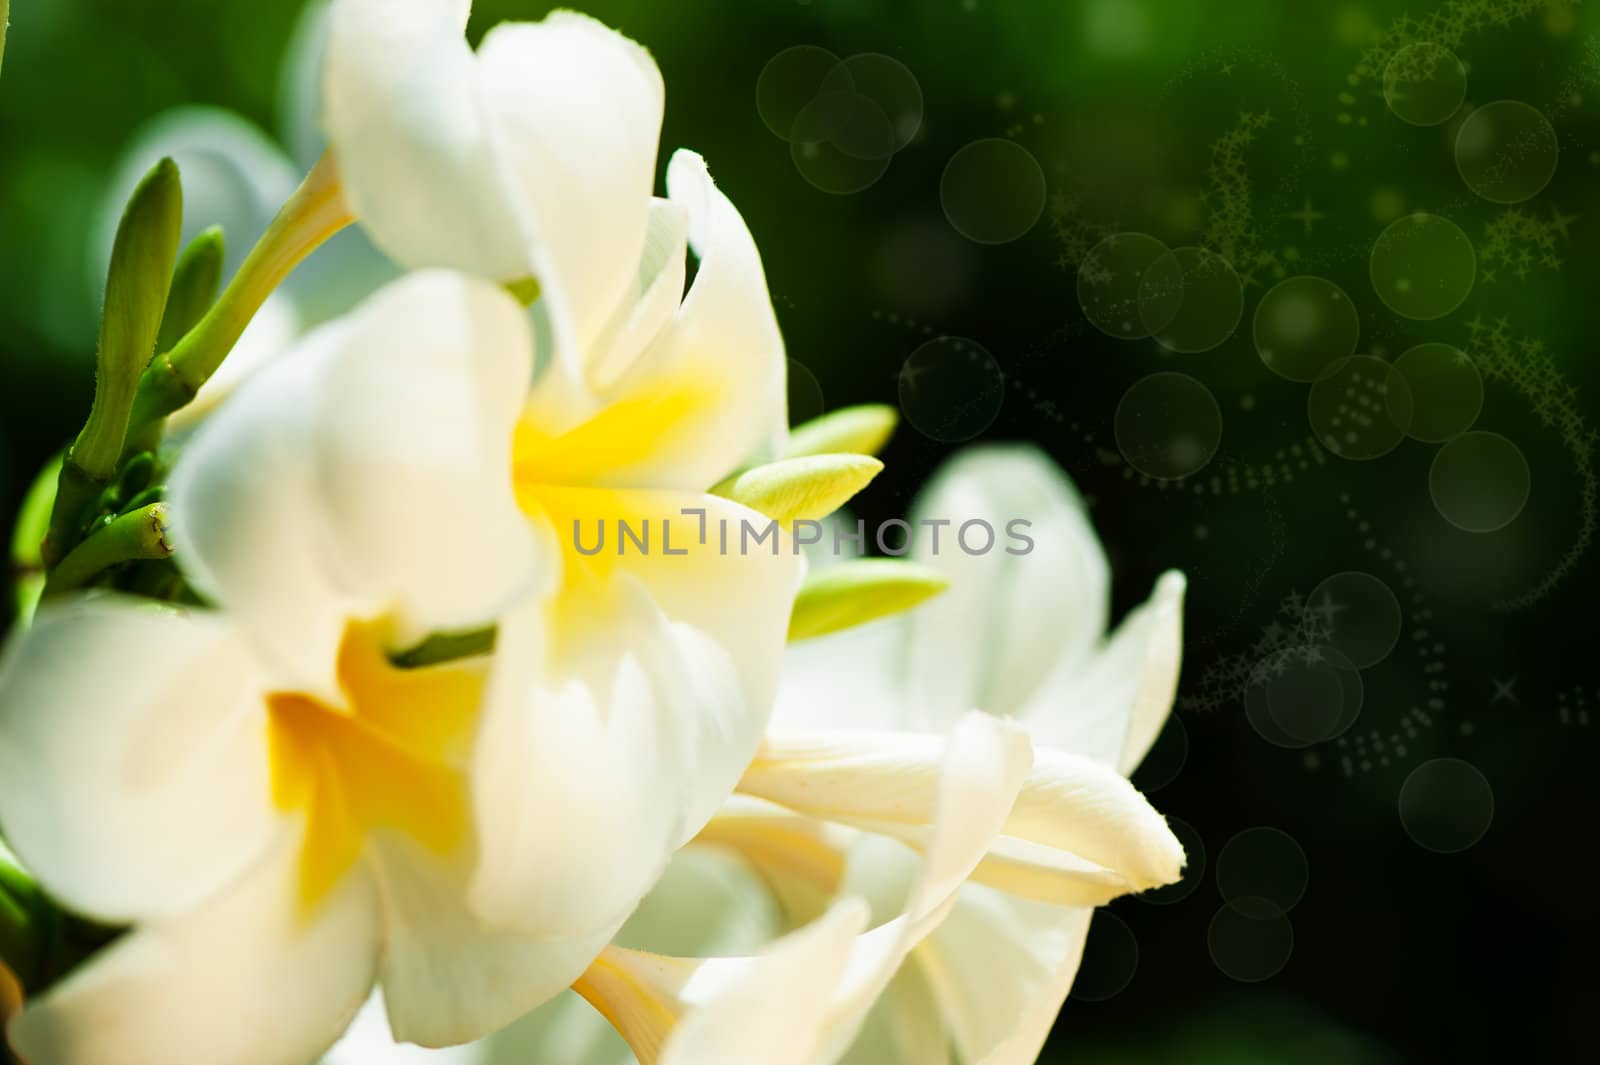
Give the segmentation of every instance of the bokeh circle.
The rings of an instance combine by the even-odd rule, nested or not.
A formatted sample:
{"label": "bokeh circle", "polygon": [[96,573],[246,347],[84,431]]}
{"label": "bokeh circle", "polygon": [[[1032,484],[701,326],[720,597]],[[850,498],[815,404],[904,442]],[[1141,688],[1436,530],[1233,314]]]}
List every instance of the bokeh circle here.
{"label": "bokeh circle", "polygon": [[920,130],[924,115],[924,97],[919,83],[909,68],[893,57],[880,53],[860,53],[841,60],[823,80],[819,91],[849,91],[872,100],[888,117],[893,136],[889,150],[891,154],[908,146]]}
{"label": "bokeh circle", "polygon": [[1243,286],[1235,270],[1225,258],[1201,246],[1174,248],[1150,266],[1141,279],[1139,290],[1139,310],[1142,326],[1165,348],[1183,354],[1203,353],[1220,345],[1234,333],[1243,314]]}
{"label": "bokeh circle", "polygon": [[1349,729],[1357,719],[1364,697],[1364,685],[1358,671],[1344,654],[1327,642],[1283,649],[1262,678],[1262,701],[1276,737],[1268,737],[1281,746],[1293,749],[1331,741]]}
{"label": "bokeh circle", "polygon": [[1145,324],[1140,313],[1140,285],[1146,271],[1170,252],[1168,247],[1155,237],[1140,233],[1113,233],[1090,249],[1077,268],[1077,296],[1087,318],[1100,331],[1118,339],[1129,340],[1147,338],[1152,332]]}
{"label": "bokeh circle", "polygon": [[1475,109],[1461,124],[1455,142],[1455,162],[1461,178],[1475,194],[1495,204],[1514,204],[1529,200],[1543,190],[1554,176],[1559,160],[1559,143],[1555,129],[1542,112],[1523,102],[1503,99]]}
{"label": "bokeh circle", "polygon": [[825,402],[820,382],[807,366],[790,357],[787,361],[787,404],[789,424],[798,425],[820,416],[825,411]]}
{"label": "bokeh circle", "polygon": [[1220,444],[1223,428],[1220,406],[1208,388],[1190,375],[1167,371],[1148,375],[1131,385],[1119,402],[1114,417],[1114,436],[1120,453],[1135,470],[1157,480],[1177,480],[1196,473],[1212,460]]}
{"label": "bokeh circle", "polygon": [[1484,533],[1496,531],[1510,524],[1522,511],[1531,493],[1531,472],[1527,461],[1519,447],[1501,434],[1484,431],[1474,431],[1457,436],[1442,447],[1435,456],[1429,472],[1429,490],[1436,509],[1450,523],[1467,532]]}
{"label": "bokeh circle", "polygon": [[1331,575],[1318,584],[1305,601],[1305,610],[1318,620],[1321,636],[1356,669],[1369,669],[1387,658],[1399,641],[1403,622],[1402,610],[1397,596],[1383,580],[1369,573],[1358,571],[1347,571]]}
{"label": "bokeh circle", "polygon": [[1413,403],[1405,377],[1392,364],[1373,356],[1359,354],[1339,361],[1310,387],[1307,398],[1307,417],[1318,441],[1333,454],[1349,460],[1370,460],[1389,453],[1404,439],[1411,422]]}
{"label": "bokeh circle", "polygon": [[977,436],[991,425],[1001,409],[1004,396],[1004,375],[991,354],[980,343],[964,337],[940,336],[921,345],[905,360],[898,378],[899,404],[909,423],[926,437],[945,443],[960,443]]}
{"label": "bokeh circle", "polygon": [[1136,937],[1126,922],[1105,908],[1095,910],[1088,932],[1081,963],[1070,993],[1073,999],[1090,1002],[1107,1001],[1123,991],[1131,982],[1136,972],[1140,953]]}
{"label": "bokeh circle", "polygon": [[1213,962],[1225,975],[1239,982],[1252,983],[1263,981],[1277,975],[1287,964],[1292,954],[1294,942],[1293,927],[1287,915],[1276,908],[1268,899],[1245,897],[1226,902],[1214,916],[1207,930],[1207,947]]}
{"label": "bokeh circle", "polygon": [[1279,829],[1268,826],[1256,826],[1236,833],[1218,853],[1215,865],[1215,875],[1220,895],[1227,901],[1249,898],[1259,898],[1270,902],[1276,910],[1286,913],[1294,908],[1304,896],[1309,882],[1309,862],[1303,849],[1293,837]]}
{"label": "bokeh circle", "polygon": [[1476,275],[1476,256],[1470,240],[1457,224],[1437,214],[1413,213],[1390,223],[1374,242],[1370,260],[1370,275],[1374,290],[1387,307],[1403,317],[1416,320],[1440,319],[1458,308],[1472,289]]}
{"label": "bokeh circle", "polygon": [[1444,442],[1470,429],[1481,411],[1484,400],[1484,387],[1481,374],[1472,359],[1464,352],[1448,344],[1428,342],[1410,348],[1395,360],[1394,366],[1405,380],[1412,399],[1413,413],[1408,433],[1414,440],[1435,443]]}
{"label": "bokeh circle", "polygon": [[1357,309],[1341,287],[1323,278],[1305,275],[1286,279],[1273,286],[1258,303],[1252,325],[1254,344],[1264,364],[1274,373],[1292,382],[1309,383],[1318,380],[1334,363],[1355,353],[1361,332]]}
{"label": "bokeh circle", "polygon": [[1330,645],[1318,643],[1287,646],[1268,653],[1253,667],[1244,695],[1246,717],[1253,730],[1266,742],[1285,749],[1301,749],[1334,739],[1348,730],[1359,717],[1364,699],[1364,685],[1360,674],[1343,654]]}
{"label": "bokeh circle", "polygon": [[835,195],[850,195],[867,189],[884,175],[892,159],[894,135],[889,118],[873,100],[850,91],[829,91],[817,93],[800,111],[791,127],[790,156],[800,175],[818,190]]}
{"label": "bokeh circle", "polygon": [[1001,138],[987,138],[968,143],[950,158],[940,178],[940,199],[945,214],[951,225],[966,238],[980,244],[1005,244],[1020,238],[1032,229],[1044,211],[1047,189],[1044,171],[1032,154],[1019,143]]}
{"label": "bokeh circle", "polygon": [[1141,792],[1147,794],[1158,791],[1173,782],[1186,764],[1190,748],[1187,728],[1176,714],[1169,714],[1166,722],[1132,775],[1132,780]]}
{"label": "bokeh circle", "polygon": [[1473,846],[1488,832],[1494,817],[1494,795],[1489,782],[1475,766],[1458,758],[1442,757],[1425,762],[1411,771],[1401,788],[1398,805],[1401,822],[1410,838],[1424,849],[1443,854],[1457,853]]}
{"label": "bokeh circle", "polygon": [[756,99],[758,114],[771,133],[785,141],[789,141],[797,119],[801,113],[822,90],[830,75],[835,75],[835,89],[839,88],[835,71],[841,66],[840,58],[829,50],[813,45],[797,45],[780,51],[767,62],[758,76],[756,87]]}
{"label": "bokeh circle", "polygon": [[1396,51],[1385,68],[1383,79],[1383,93],[1390,110],[1405,122],[1418,126],[1435,126],[1444,123],[1454,115],[1464,101],[1467,87],[1466,69],[1457,56],[1444,46],[1432,41],[1418,41]]}

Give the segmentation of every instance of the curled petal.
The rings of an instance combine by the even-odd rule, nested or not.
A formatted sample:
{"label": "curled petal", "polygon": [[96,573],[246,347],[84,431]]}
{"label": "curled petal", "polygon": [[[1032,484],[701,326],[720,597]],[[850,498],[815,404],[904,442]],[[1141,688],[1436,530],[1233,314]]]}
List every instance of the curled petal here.
{"label": "curled petal", "polygon": [[[950,738],[934,790],[933,822],[924,862],[896,915],[869,931],[859,932],[868,912],[862,900],[845,900],[816,922],[785,938],[766,954],[755,957],[691,960],[608,948],[578,987],[618,1028],[643,1063],[758,1061],[798,1065],[830,1064],[843,1054],[911,951],[936,928],[956,901],[957,893],[1001,826],[1028,770],[1030,748],[1022,731],[983,714],[962,718]],[[771,1019],[752,1025],[751,1017]]]}
{"label": "curled petal", "polygon": [[[1095,901],[1177,880],[1181,871],[1183,851],[1163,820],[1121,775],[1087,757],[1053,750],[1040,751],[997,840],[991,841],[991,869],[1010,870],[1019,884],[1061,881],[1062,901],[1085,902],[1085,878],[1109,891]],[[740,782],[740,790],[814,817],[841,822],[897,838],[921,849],[929,845],[940,759],[940,740],[928,735],[841,730],[819,734],[770,734],[761,753]],[[1037,897],[1042,888],[1036,886],[1026,893]]]}

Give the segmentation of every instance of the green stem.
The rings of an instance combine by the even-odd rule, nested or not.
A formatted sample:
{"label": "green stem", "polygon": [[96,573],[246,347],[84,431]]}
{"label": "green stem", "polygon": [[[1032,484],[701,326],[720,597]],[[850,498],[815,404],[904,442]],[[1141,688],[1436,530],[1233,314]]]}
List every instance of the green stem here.
{"label": "green stem", "polygon": [[115,518],[66,555],[48,576],[43,595],[47,598],[85,585],[112,566],[134,560],[167,558],[173,553],[168,535],[168,515],[165,503],[153,503]]}
{"label": "green stem", "polygon": [[171,350],[156,357],[145,371],[134,400],[128,444],[131,450],[150,449],[158,441],[163,420],[188,403],[217,369],[269,295],[306,256],[355,219],[343,199],[333,158],[329,153],[316,164],[267,229],[225,289],[197,323]]}

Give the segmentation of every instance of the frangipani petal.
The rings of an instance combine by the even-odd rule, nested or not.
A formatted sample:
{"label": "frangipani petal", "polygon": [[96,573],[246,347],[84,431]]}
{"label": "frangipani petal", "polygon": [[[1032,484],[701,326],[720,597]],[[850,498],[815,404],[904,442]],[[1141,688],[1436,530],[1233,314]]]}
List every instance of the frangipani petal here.
{"label": "frangipani petal", "polygon": [[1186,583],[1183,574],[1173,571],[1161,576],[1149,600],[1128,615],[1112,637],[1083,660],[1056,670],[1033,695],[1019,714],[1039,743],[1085,754],[1128,775],[1133,772],[1165,724],[1176,694],[1182,650],[1182,607]]}
{"label": "frangipani petal", "polygon": [[815,922],[779,942],[734,984],[686,1017],[668,1039],[661,1056],[661,1065],[744,1065],[758,1061],[768,1065],[806,1065],[817,1060],[812,1048],[819,1028],[826,1024],[832,991],[849,963],[852,942],[866,922],[865,907],[848,899]]}
{"label": "frangipani petal", "polygon": [[367,1001],[337,1044],[322,1057],[321,1065],[481,1065],[485,1054],[484,1048],[471,1044],[440,1049],[422,1047],[415,1044],[398,1042],[391,1031],[382,994],[373,994]]}
{"label": "frangipani petal", "polygon": [[401,648],[431,633],[482,626],[526,590],[535,575],[534,545],[511,490],[510,443],[532,359],[526,321],[517,305],[493,285],[442,272],[422,272],[387,286],[346,318],[319,329],[250,380],[186,447],[170,481],[175,538],[190,580],[256,635],[299,687],[328,693],[328,666],[346,618],[386,616],[394,624],[393,641]]}
{"label": "frangipani petal", "polygon": [[[724,800],[758,746],[770,712],[790,602],[802,565],[791,549],[725,555],[717,549],[717,522],[765,521],[754,513],[714,497],[675,497],[574,490],[562,505],[588,514],[671,516],[675,544],[670,555],[659,538],[649,554],[569,556],[564,589],[552,604],[532,600],[502,621],[501,646],[531,648],[540,670],[515,680],[509,667],[490,693],[475,775],[480,836],[495,843],[480,865],[473,895],[480,911],[499,921],[548,936],[621,921],[660,872],[670,852],[696,834]],[[709,530],[705,544],[695,541],[696,520],[679,514],[684,505],[704,508]],[[739,582],[737,595],[707,594],[731,581]],[[553,522],[565,538],[569,521]]]}
{"label": "frangipani petal", "polygon": [[[1109,600],[1109,568],[1074,488],[1057,467],[1035,449],[1009,446],[970,448],[944,466],[919,497],[911,519],[918,533],[914,558],[949,577],[950,590],[914,614],[905,665],[906,682],[928,727],[933,730],[974,705],[997,714],[1014,714],[1052,670],[1073,670],[1104,632]],[[969,521],[987,521],[996,539],[989,552],[969,555],[959,544],[960,526]],[[1031,523],[1017,529],[1033,540],[1032,550],[1016,555],[1006,528],[1017,519]],[[923,521],[942,521],[937,548]],[[969,542],[983,544],[986,533],[974,526]]]}
{"label": "frangipani petal", "polygon": [[522,216],[529,221],[537,249],[532,270],[552,308],[558,338],[586,357],[627,293],[644,250],[664,102],[664,85],[654,62],[643,48],[588,16],[560,10],[538,23],[502,23],[486,35],[477,57],[482,106],[491,125],[495,154],[507,173]]}
{"label": "frangipani petal", "polygon": [[379,911],[368,877],[350,876],[311,913],[304,911],[292,856],[298,840],[285,838],[272,854],[205,906],[171,919],[148,924],[122,938],[29,1005],[10,1025],[10,1038],[30,1065],[126,1065],[130,1062],[160,1062],[164,1065],[299,1065],[315,1059],[336,1041],[371,989],[380,940]]}
{"label": "frangipani petal", "polygon": [[760,873],[724,849],[697,845],[677,851],[663,874],[614,938],[620,947],[682,957],[714,957],[754,953],[778,937],[783,927],[782,916]]}
{"label": "frangipani petal", "polygon": [[[1086,757],[1053,750],[1038,751],[1035,763],[992,849],[1002,860],[1022,864],[1032,876],[1056,875],[1073,880],[1098,867],[1124,882],[1123,890],[1140,890],[1177,880],[1183,861],[1182,849],[1160,816],[1124,777]],[[841,822],[900,839],[920,849],[929,846],[942,741],[931,735],[844,730],[803,734],[769,734],[762,751],[740,782],[740,790],[811,816]]]}
{"label": "frangipani petal", "polygon": [[477,61],[463,35],[470,3],[457,0],[335,0],[331,16],[323,80],[323,119],[338,165],[344,197],[379,246],[407,267],[451,267],[495,280],[514,280],[534,274],[535,222],[522,202],[504,160],[500,128],[486,101]]}
{"label": "frangipani petal", "polygon": [[189,616],[135,600],[99,599],[42,608],[31,627],[13,640],[0,667],[0,799],[8,839],[52,893],[76,911],[113,923],[181,912],[223,886],[261,855],[283,823],[270,803],[260,675],[247,652],[219,619],[202,612]]}
{"label": "frangipani petal", "polygon": [[1020,900],[976,885],[969,885],[941,927],[917,950],[917,961],[930,984],[962,1061],[983,1065],[1033,1065],[1076,976],[1092,912],[1089,908],[1068,909]]}
{"label": "frangipani petal", "polygon": [[700,157],[680,150],[667,167],[670,198],[688,217],[688,239],[701,261],[695,280],[673,317],[625,369],[603,362],[598,379],[615,381],[596,396],[594,405],[575,418],[570,383],[558,374],[542,373],[531,395],[525,424],[538,432],[528,437],[525,460],[543,483],[633,489],[704,491],[750,460],[774,455],[786,431],[786,359],[757,248],[739,213],[713,183]]}
{"label": "frangipani petal", "polygon": [[[820,1065],[836,1061],[849,1046],[870,1010],[911,950],[941,922],[965,880],[1001,826],[1028,770],[1030,748],[1021,730],[979,713],[962,718],[949,740],[932,802],[934,823],[924,863],[898,915],[870,931],[858,934],[868,909],[860,900],[846,900],[817,922],[782,940],[765,956],[694,961],[608,948],[578,987],[620,1030],[645,1065],[654,1065],[663,1042],[669,1049],[662,1061],[752,1061]],[[774,1013],[771,1023],[751,1025],[746,1018]]]}
{"label": "frangipani petal", "polygon": [[571,985],[611,937],[614,926],[564,938],[537,938],[483,923],[465,904],[471,861],[454,860],[429,853],[406,838],[382,839],[374,849],[376,880],[383,902],[387,940],[379,974],[392,1032],[398,1040],[433,1047],[444,1047],[485,1038]]}

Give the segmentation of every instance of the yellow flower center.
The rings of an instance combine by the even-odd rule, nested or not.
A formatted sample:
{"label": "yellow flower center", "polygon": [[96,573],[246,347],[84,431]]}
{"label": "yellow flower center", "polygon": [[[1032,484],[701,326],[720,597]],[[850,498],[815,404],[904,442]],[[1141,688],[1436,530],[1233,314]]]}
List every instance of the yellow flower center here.
{"label": "yellow flower center", "polygon": [[335,669],[343,699],[337,706],[298,692],[278,692],[267,695],[272,796],[278,809],[303,811],[307,828],[300,858],[301,898],[307,909],[321,901],[360,857],[367,837],[387,830],[408,836],[436,854],[446,854],[467,841],[470,829],[467,789],[463,768],[481,704],[484,681],[483,662],[470,660],[417,669],[397,669],[384,654],[380,625],[351,622],[341,640]]}

